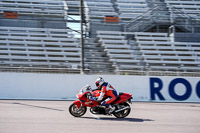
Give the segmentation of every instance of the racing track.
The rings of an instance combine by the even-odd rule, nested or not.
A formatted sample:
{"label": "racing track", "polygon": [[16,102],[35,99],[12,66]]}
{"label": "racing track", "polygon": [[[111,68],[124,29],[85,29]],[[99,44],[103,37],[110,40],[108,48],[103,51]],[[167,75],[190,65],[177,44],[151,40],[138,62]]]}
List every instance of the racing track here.
{"label": "racing track", "polygon": [[89,109],[84,116],[80,118],[76,118],[70,115],[68,111],[68,108],[72,102],[70,101],[37,101],[15,100],[0,100],[0,133],[104,133],[108,132],[113,133],[174,133],[200,133],[200,104],[196,103],[150,103],[136,102],[131,105],[132,111],[128,117],[123,119],[117,119],[113,116],[94,116],[89,113]]}

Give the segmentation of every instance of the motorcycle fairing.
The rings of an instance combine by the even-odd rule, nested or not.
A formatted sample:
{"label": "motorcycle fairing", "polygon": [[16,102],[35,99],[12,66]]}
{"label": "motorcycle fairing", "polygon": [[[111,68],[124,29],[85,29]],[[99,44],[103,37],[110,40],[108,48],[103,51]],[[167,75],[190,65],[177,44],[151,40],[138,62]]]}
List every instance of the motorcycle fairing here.
{"label": "motorcycle fairing", "polygon": [[79,109],[82,105],[85,106],[90,107],[94,107],[100,104],[96,101],[85,101],[83,102],[79,100],[77,100],[73,102],[77,107]]}
{"label": "motorcycle fairing", "polygon": [[115,104],[122,103],[132,98],[132,95],[127,93],[121,93],[118,97],[116,101],[111,104]]}
{"label": "motorcycle fairing", "polygon": [[81,106],[81,101],[79,100],[77,100],[73,102],[77,107],[79,109]]}

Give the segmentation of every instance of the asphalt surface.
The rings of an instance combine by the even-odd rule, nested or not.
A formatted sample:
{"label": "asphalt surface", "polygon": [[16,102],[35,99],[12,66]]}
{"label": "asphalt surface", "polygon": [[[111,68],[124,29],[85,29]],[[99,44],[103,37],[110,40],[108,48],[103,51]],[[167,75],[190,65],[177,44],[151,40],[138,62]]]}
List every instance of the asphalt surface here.
{"label": "asphalt surface", "polygon": [[136,102],[131,105],[132,110],[130,114],[127,118],[118,119],[113,116],[104,116],[100,115],[96,116],[90,114],[88,109],[86,114],[80,118],[76,118],[70,115],[68,109],[72,101],[36,101],[14,100],[0,100],[0,133],[104,133],[108,132],[115,133],[200,133],[200,104],[196,103],[150,103]]}

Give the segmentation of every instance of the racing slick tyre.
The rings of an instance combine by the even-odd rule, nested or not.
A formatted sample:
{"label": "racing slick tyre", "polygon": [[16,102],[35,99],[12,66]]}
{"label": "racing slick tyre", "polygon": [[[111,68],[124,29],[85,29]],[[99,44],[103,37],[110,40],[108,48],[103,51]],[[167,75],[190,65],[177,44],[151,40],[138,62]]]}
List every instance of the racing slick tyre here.
{"label": "racing slick tyre", "polygon": [[78,108],[75,104],[71,104],[69,108],[69,110],[70,114],[74,116],[75,117],[80,117],[84,115],[86,113],[87,109],[86,107],[82,106],[78,109]]}
{"label": "racing slick tyre", "polygon": [[131,110],[130,105],[127,103],[121,103],[123,104],[119,104],[119,108],[120,106],[119,110],[120,109],[127,107],[130,107],[126,109],[118,112],[116,112],[114,110],[113,114],[115,117],[120,118],[124,118],[129,115],[129,114]]}

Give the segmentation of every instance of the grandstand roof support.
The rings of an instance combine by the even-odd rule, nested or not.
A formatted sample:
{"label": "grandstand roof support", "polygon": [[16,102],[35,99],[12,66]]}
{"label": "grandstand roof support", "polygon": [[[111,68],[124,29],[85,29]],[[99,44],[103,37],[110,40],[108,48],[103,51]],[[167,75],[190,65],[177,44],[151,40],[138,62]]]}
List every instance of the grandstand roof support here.
{"label": "grandstand roof support", "polygon": [[84,69],[85,71],[84,62],[84,44],[83,29],[83,23],[84,19],[83,8],[83,0],[80,0],[80,14],[81,20],[80,18],[81,32],[81,37],[80,41],[81,45],[81,74],[84,74],[85,73]]}

